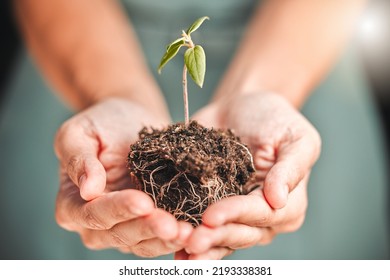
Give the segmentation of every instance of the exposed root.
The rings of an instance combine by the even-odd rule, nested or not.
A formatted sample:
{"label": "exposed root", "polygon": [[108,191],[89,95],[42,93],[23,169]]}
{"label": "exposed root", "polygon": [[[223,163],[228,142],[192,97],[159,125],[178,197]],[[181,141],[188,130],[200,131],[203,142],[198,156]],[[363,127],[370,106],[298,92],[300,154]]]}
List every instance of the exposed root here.
{"label": "exposed root", "polygon": [[248,148],[240,142],[238,138],[230,131],[219,131],[204,128],[195,122],[191,122],[189,126],[175,125],[170,126],[164,131],[154,130],[148,131],[145,127],[140,133],[140,140],[132,145],[128,157],[128,166],[131,171],[132,176],[138,179],[138,187],[153,198],[156,207],[161,208],[171,213],[179,220],[187,221],[196,226],[200,224],[202,215],[208,206],[226,197],[247,193],[244,187],[253,177],[254,173],[253,158]]}

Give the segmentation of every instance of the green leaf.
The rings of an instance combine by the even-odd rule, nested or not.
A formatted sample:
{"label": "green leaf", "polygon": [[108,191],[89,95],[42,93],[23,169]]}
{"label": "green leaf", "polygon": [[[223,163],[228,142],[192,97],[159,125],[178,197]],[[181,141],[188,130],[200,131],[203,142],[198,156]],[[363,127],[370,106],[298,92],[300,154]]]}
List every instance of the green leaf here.
{"label": "green leaf", "polygon": [[180,38],[180,40],[176,40],[170,44],[167,48],[166,52],[162,58],[161,60],[158,68],[158,72],[161,73],[162,68],[178,53],[180,49],[183,45],[185,43],[184,39]]}
{"label": "green leaf", "polygon": [[168,52],[170,48],[176,44],[180,42],[184,43],[184,39],[181,37],[172,42],[171,42],[166,48]]}
{"label": "green leaf", "polygon": [[186,33],[187,35],[191,35],[190,34],[198,29],[207,18],[209,21],[209,17],[205,16],[203,17],[202,17],[196,20],[188,29]]}
{"label": "green leaf", "polygon": [[205,53],[202,47],[198,45],[197,44],[194,48],[190,48],[185,52],[184,57],[185,64],[191,77],[198,86],[202,88],[204,82],[204,78],[206,69],[206,58]]}

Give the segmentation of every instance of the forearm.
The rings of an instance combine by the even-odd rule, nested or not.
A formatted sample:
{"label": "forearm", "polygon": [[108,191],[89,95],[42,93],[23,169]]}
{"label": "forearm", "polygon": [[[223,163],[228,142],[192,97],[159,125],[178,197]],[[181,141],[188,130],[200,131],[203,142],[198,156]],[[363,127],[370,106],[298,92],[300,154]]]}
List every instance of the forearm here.
{"label": "forearm", "polygon": [[340,53],[366,0],[346,0],[340,1],[318,0],[269,0],[261,6],[255,14],[250,24],[236,55],[233,60],[216,94],[215,99],[225,98],[230,94],[243,94],[262,91],[273,91],[285,96],[294,106],[300,107],[310,92],[322,79]]}
{"label": "forearm", "polygon": [[133,100],[168,118],[166,107],[157,85],[148,70],[134,33],[116,1],[100,0],[25,0],[16,2],[16,9],[21,28],[29,49],[49,80],[61,95],[73,106],[78,109],[86,107],[102,99],[112,96],[122,96]]}

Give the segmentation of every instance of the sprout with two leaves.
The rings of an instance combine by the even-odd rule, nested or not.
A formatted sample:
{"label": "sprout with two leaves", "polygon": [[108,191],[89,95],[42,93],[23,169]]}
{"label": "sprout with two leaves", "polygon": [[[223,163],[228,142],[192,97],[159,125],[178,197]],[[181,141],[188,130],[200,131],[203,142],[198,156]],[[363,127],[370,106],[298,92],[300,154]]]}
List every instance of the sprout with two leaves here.
{"label": "sprout with two leaves", "polygon": [[185,118],[185,125],[188,126],[189,122],[188,96],[187,83],[187,70],[193,80],[198,86],[202,88],[204,82],[204,78],[206,70],[206,58],[204,50],[201,45],[195,45],[191,38],[191,34],[199,28],[206,19],[210,19],[206,16],[204,16],[196,20],[186,31],[182,30],[182,36],[177,39],[167,46],[167,50],[161,60],[160,64],[158,68],[158,72],[161,73],[162,68],[176,55],[183,46],[188,48],[184,55],[183,80],[182,79],[183,85],[184,112]]}
{"label": "sprout with two leaves", "polygon": [[152,197],[156,207],[171,213],[178,220],[188,222],[197,227],[202,221],[202,216],[208,206],[226,197],[245,194],[253,188],[255,173],[252,156],[249,150],[231,130],[226,130],[206,128],[195,121],[189,123],[188,108],[187,79],[187,70],[198,87],[202,87],[206,69],[206,60],[203,48],[192,41],[191,34],[198,29],[208,17],[201,17],[190,26],[187,31],[183,31],[181,37],[173,42],[168,46],[159,66],[159,72],[179,51],[181,47],[187,47],[184,57],[183,82],[183,90],[185,117],[185,124],[179,123],[173,124],[161,130],[144,127],[139,133],[140,139],[131,145],[128,155],[128,167],[135,186]]}

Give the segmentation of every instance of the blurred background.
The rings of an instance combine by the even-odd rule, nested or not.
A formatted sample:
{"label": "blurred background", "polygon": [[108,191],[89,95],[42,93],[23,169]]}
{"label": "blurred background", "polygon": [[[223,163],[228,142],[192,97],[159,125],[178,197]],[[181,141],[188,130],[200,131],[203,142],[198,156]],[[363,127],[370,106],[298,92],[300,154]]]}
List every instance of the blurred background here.
{"label": "blurred background", "polygon": [[[374,0],[369,2],[345,51],[326,78],[311,96],[303,109],[304,114],[321,133],[323,144],[322,154],[312,173],[309,189],[309,206],[305,223],[301,229],[295,233],[278,236],[271,245],[238,251],[229,259],[390,259],[390,201],[388,160],[389,156],[390,98],[390,42],[390,0]],[[85,248],[76,234],[65,231],[58,227],[54,218],[55,199],[58,187],[58,164],[52,148],[54,135],[61,123],[73,114],[56,96],[47,85],[25,49],[18,35],[12,15],[10,1],[2,0],[0,4],[0,34],[1,38],[0,67],[0,259],[131,259],[137,257],[122,254],[112,250],[100,251],[91,251]],[[221,10],[217,2],[209,1],[207,13],[216,24],[206,24],[199,40],[211,43],[203,43],[208,55],[208,69],[204,92],[212,92],[216,85],[234,49],[255,1],[245,0],[246,5],[237,5],[235,0],[225,0],[226,9]],[[156,42],[169,42],[177,33],[160,32],[155,26],[167,23],[160,29],[188,25],[188,15],[172,8],[169,12],[153,18],[147,16],[154,12],[158,15],[164,1],[145,1],[127,0],[122,2],[134,25],[151,69],[156,69],[163,50]],[[172,64],[167,66],[163,77],[155,76],[166,95],[174,121],[182,120],[181,100],[176,98],[181,86],[177,68],[181,67],[180,62],[174,60]],[[190,95],[191,112],[195,111],[207,102],[209,96],[200,93]],[[226,48],[222,52],[207,37],[219,35],[218,41],[225,44]],[[234,26],[225,33],[219,24],[225,24],[226,17]],[[190,14],[203,15],[203,11],[192,9]],[[172,22],[172,14],[181,15]],[[189,92],[197,92],[194,86]]]}

